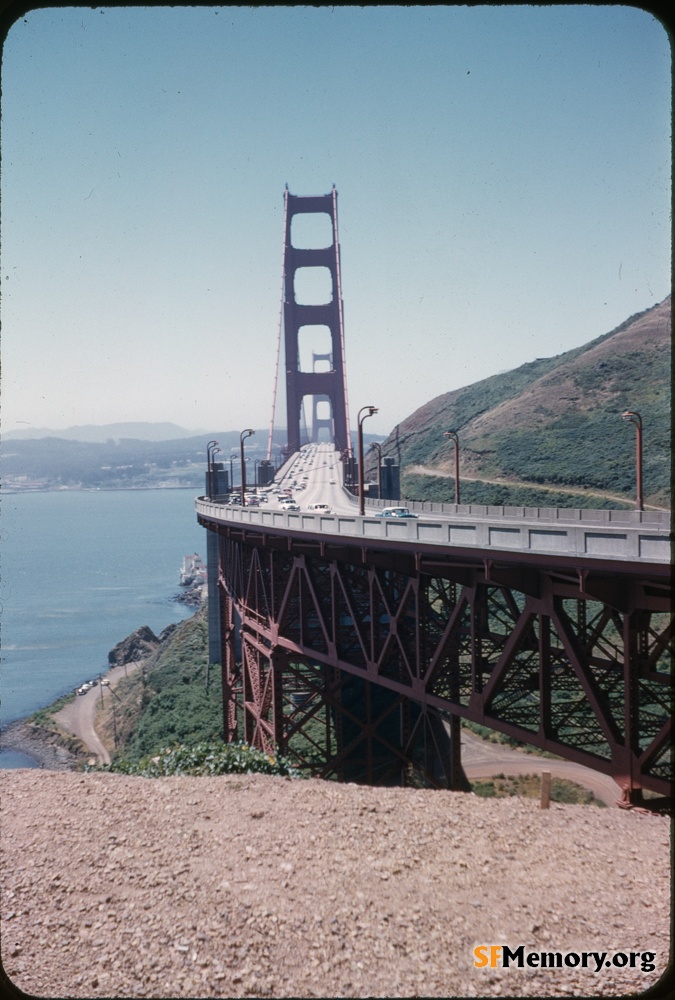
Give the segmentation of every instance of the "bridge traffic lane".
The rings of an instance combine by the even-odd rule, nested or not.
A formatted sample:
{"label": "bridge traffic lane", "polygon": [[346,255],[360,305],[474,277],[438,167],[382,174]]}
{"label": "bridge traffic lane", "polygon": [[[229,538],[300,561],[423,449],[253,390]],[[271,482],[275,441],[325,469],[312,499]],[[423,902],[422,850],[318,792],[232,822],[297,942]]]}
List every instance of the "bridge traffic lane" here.
{"label": "bridge traffic lane", "polygon": [[[339,453],[330,444],[306,445],[287,462],[275,480],[273,488],[290,489],[294,499],[302,511],[309,511],[311,506],[316,503],[327,503],[332,512],[354,513],[356,506],[356,499],[346,494],[342,486],[342,464]],[[281,505],[278,494],[270,492],[270,503],[279,509]]]}

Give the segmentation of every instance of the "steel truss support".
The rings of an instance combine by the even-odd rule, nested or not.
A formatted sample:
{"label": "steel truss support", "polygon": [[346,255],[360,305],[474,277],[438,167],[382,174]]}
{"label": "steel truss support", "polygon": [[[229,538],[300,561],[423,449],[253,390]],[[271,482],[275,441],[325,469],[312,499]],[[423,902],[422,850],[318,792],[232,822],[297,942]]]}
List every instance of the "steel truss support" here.
{"label": "steel truss support", "polygon": [[[550,569],[511,569],[438,560],[432,565],[396,554],[342,546],[331,554],[327,546],[271,537],[246,539],[243,532],[209,524],[222,535],[220,543],[224,670],[229,739],[235,731],[233,703],[239,698],[247,740],[268,751],[276,745],[302,767],[321,776],[387,783],[415,782],[446,787],[462,787],[458,719],[462,717],[614,776],[627,801],[639,801],[643,788],[669,796],[672,779],[671,731],[673,624],[664,587],[642,580],[565,575]],[[241,654],[238,658],[233,636],[237,611],[240,616]]]}

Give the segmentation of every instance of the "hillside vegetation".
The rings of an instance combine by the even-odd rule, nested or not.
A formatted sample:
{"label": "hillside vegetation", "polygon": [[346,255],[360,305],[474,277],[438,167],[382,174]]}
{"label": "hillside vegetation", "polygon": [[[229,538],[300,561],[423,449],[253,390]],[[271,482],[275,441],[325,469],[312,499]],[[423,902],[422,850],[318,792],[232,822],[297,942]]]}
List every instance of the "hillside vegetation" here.
{"label": "hillside vegetation", "polygon": [[111,749],[117,736],[117,753],[126,759],[138,761],[177,743],[193,745],[223,738],[222,695],[220,669],[208,668],[206,610],[201,608],[194,616],[179,624],[155,653],[145,661],[143,668],[122,679],[116,688],[117,699],[107,701],[108,706],[97,724]]}
{"label": "hillside vegetation", "polygon": [[454,449],[442,433],[450,429],[459,433],[461,498],[463,503],[510,504],[521,506],[614,507],[633,506],[635,495],[635,430],[620,417],[625,409],[640,412],[644,427],[644,492],[647,505],[670,508],[670,460],[671,297],[588,344],[552,358],[541,359],[432,399],[399,424],[382,445],[383,456],[392,456],[401,464],[403,494],[410,499],[454,500]]}

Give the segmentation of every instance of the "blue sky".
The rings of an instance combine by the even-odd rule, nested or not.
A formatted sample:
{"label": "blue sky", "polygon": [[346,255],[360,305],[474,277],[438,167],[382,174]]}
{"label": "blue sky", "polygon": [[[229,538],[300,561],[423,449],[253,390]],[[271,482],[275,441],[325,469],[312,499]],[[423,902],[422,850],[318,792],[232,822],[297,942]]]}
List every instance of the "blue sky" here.
{"label": "blue sky", "polygon": [[352,426],[361,405],[379,407],[367,430],[384,434],[430,398],[534,359],[556,355],[601,335],[670,293],[671,104],[670,45],[666,30],[649,12],[627,6],[414,7],[57,8],[33,10],[14,24],[5,39],[2,69],[2,398],[4,430],[132,420],[167,421],[212,431],[269,425],[277,339],[283,236],[283,191],[306,196],[338,190],[347,373]]}

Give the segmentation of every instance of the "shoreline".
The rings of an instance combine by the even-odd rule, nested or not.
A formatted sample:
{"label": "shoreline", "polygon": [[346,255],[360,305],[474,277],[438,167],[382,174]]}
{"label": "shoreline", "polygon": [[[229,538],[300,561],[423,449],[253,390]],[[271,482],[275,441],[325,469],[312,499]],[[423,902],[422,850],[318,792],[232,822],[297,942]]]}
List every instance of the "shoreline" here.
{"label": "shoreline", "polygon": [[[67,746],[69,736],[57,719],[58,714],[65,706],[56,707],[63,698],[60,697],[30,715],[13,720],[0,728],[0,750],[21,753],[35,762],[35,768],[57,771],[76,770],[82,759]],[[184,588],[171,599],[190,609],[194,615],[202,605],[203,601],[194,597],[194,588]],[[109,663],[106,671],[100,674],[101,679],[116,680],[123,666],[126,672],[140,663],[136,659],[121,663]],[[46,712],[51,715],[56,726],[62,730],[61,734],[31,722],[32,716],[38,712]],[[135,632],[121,641],[120,645],[132,637]]]}
{"label": "shoreline", "polygon": [[0,750],[17,752],[25,755],[35,762],[36,768],[57,771],[68,771],[75,770],[78,758],[64,745],[59,736],[30,722],[30,717],[13,721],[0,731]]}
{"label": "shoreline", "polygon": [[[36,768],[55,771],[76,771],[82,759],[67,746],[69,738],[75,740],[79,738],[73,730],[69,737],[68,729],[59,722],[58,714],[78,699],[76,695],[72,700],[57,708],[60,698],[36,711],[48,713],[60,732],[37,725],[31,722],[32,715],[12,721],[0,730],[0,750],[12,751],[26,755],[35,761]],[[126,674],[144,662],[145,658],[124,663],[109,664],[108,669],[100,675],[102,681],[107,680],[112,688],[122,673]],[[83,757],[90,756],[96,753],[83,743]],[[98,698],[98,685],[83,698],[92,693]]]}

